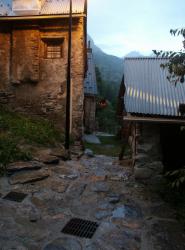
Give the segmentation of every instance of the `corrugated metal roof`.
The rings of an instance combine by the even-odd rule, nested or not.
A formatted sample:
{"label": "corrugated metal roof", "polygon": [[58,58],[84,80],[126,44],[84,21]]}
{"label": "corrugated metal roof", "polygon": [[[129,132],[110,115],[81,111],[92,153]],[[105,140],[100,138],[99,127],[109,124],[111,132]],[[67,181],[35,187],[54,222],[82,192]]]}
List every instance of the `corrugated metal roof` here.
{"label": "corrugated metal roof", "polygon": [[126,58],[124,61],[124,79],[125,83],[126,91],[124,98],[124,102],[127,113],[135,113],[149,115],[175,116],[180,116],[178,109],[179,109],[179,104],[185,103],[185,84],[178,83],[175,87],[175,84],[169,82],[167,78],[168,74],[167,69],[163,70],[160,66],[162,64],[168,62],[168,59],[156,58]]}
{"label": "corrugated metal roof", "polygon": [[[69,0],[41,0],[39,15],[47,15],[61,14],[66,15],[64,14],[69,14]],[[12,9],[12,0],[0,0],[0,16],[16,16],[16,12],[13,12]],[[73,0],[73,14],[81,14],[85,12],[85,0]],[[19,15],[27,15],[25,11],[29,12],[29,7],[24,10],[22,8],[21,2],[20,0],[20,3],[22,14],[19,10]],[[38,15],[38,13],[37,11],[35,15]],[[24,4],[25,6],[25,1]]]}
{"label": "corrugated metal roof", "polygon": [[87,95],[97,95],[97,85],[95,69],[95,65],[92,52],[91,50],[88,50],[87,54],[88,60],[88,69],[86,77],[84,83],[84,93]]}
{"label": "corrugated metal roof", "polygon": [[[45,0],[42,6],[41,10],[41,14],[69,14],[69,0]],[[77,13],[76,14],[80,13],[84,13],[84,9],[85,1],[83,0],[73,0],[73,13]]]}
{"label": "corrugated metal roof", "polygon": [[6,16],[10,14],[11,12],[12,14],[12,6],[11,8],[12,4],[12,1],[10,0],[0,0],[0,16]]}

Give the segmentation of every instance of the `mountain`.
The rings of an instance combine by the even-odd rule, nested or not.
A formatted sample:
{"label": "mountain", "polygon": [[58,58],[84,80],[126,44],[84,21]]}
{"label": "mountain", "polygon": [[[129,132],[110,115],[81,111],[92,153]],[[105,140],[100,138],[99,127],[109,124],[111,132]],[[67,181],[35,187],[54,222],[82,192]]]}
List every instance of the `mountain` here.
{"label": "mountain", "polygon": [[93,50],[93,53],[96,66],[98,67],[101,73],[102,78],[106,81],[109,82],[114,82],[119,85],[121,82],[123,75],[123,59],[112,55],[109,55],[104,52],[97,46],[95,44],[93,40],[89,35],[87,40],[91,42],[91,46]]}
{"label": "mountain", "polygon": [[132,51],[130,52],[126,55],[123,57],[137,57],[135,58],[139,57],[143,57],[143,56],[140,52],[136,51]]}

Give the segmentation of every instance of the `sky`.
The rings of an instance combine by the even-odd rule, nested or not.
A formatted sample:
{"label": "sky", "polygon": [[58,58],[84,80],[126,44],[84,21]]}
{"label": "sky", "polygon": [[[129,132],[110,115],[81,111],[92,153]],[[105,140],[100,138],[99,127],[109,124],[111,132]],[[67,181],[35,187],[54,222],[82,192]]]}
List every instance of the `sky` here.
{"label": "sky", "polygon": [[88,0],[88,33],[93,39],[96,45],[100,47],[106,53],[122,57],[132,51],[138,51],[144,55],[150,55],[154,49],[159,50],[173,50],[177,51],[182,49],[182,37],[174,37],[170,35],[170,29],[173,29],[185,27],[185,0]]}

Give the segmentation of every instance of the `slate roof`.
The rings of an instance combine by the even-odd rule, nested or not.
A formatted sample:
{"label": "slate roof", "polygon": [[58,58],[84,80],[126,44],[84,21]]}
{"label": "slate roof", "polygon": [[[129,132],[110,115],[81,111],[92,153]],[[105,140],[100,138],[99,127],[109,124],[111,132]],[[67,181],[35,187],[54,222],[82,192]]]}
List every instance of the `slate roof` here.
{"label": "slate roof", "polygon": [[176,86],[168,81],[167,77],[168,75],[168,71],[161,68],[160,65],[167,62],[169,59],[155,58],[126,58],[124,61],[124,82],[126,89],[124,98],[124,102],[125,108],[127,113],[131,113],[149,115],[169,116],[173,116],[177,117],[180,116],[179,111],[179,104],[185,104],[185,84],[177,83]]}
{"label": "slate roof", "polygon": [[88,50],[87,54],[88,64],[88,69],[84,83],[84,91],[85,95],[97,95],[97,85],[95,69],[95,65],[92,52],[91,50]]}
{"label": "slate roof", "polygon": [[[64,14],[69,14],[69,0],[41,0],[40,8],[38,12],[34,15],[48,15],[61,14],[66,15]],[[0,16],[16,16],[16,12],[13,11],[12,4],[12,0],[0,0]],[[85,12],[85,0],[73,0],[73,13],[76,14],[81,14]],[[25,12],[24,12],[21,14],[26,16]],[[29,9],[28,7],[27,11]]]}

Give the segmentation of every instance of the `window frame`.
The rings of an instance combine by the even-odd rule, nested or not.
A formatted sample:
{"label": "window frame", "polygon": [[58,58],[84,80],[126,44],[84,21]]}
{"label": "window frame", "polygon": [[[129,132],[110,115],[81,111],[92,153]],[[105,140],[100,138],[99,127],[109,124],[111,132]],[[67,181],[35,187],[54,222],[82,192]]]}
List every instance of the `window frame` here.
{"label": "window frame", "polygon": [[[44,43],[44,58],[49,60],[50,59],[61,59],[63,58],[64,42],[64,38],[58,38],[55,37],[51,38],[46,38],[42,39]],[[60,56],[57,56],[57,53],[60,53]],[[50,55],[52,56],[48,56],[48,53],[52,54]],[[48,48],[50,48],[50,51],[48,51]],[[56,54],[56,56],[53,55]]]}

